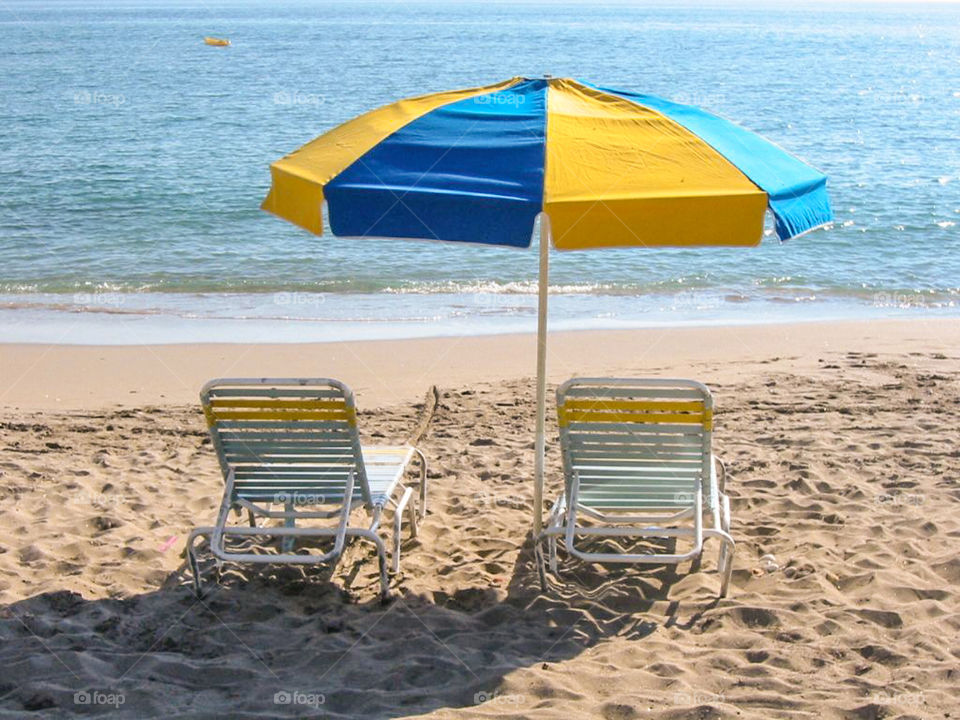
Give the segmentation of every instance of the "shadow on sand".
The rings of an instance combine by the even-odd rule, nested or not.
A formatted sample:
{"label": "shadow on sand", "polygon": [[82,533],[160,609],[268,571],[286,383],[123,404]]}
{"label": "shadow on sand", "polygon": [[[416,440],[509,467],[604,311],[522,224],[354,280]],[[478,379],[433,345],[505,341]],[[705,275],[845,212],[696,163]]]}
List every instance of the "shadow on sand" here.
{"label": "shadow on sand", "polygon": [[[45,593],[0,609],[3,676],[0,680],[0,717],[51,717],[108,715],[115,718],[178,717],[401,717],[439,711],[441,716],[523,716],[547,704],[561,702],[569,691],[549,676],[553,665],[578,656],[612,636],[641,641],[659,626],[690,628],[717,602],[683,603],[668,601],[669,588],[681,577],[673,566],[621,569],[561,564],[563,579],[541,594],[529,541],[520,555],[506,587],[465,588],[449,594],[438,590],[428,596],[405,590],[402,577],[389,604],[374,600],[376,584],[356,589],[356,575],[331,579],[328,572],[264,566],[259,570],[229,570],[209,585],[204,600],[196,600],[180,571],[170,576],[163,589],[127,598],[89,601],[67,590]],[[712,565],[704,584],[716,585]]]}

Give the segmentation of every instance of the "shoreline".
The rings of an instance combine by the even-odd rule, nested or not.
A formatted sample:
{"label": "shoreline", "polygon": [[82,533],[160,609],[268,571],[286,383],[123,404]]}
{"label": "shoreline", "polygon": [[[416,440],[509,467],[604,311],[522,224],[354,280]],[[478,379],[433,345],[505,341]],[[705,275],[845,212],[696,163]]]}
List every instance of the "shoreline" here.
{"label": "shoreline", "polygon": [[[326,376],[340,378],[354,389],[361,409],[419,402],[432,384],[442,387],[488,384],[531,377],[535,374],[535,335],[524,333],[383,340],[289,343],[200,343],[121,345],[0,344],[0,404],[4,409],[59,410],[195,403],[200,388],[209,378],[225,376]],[[774,362],[788,370],[810,371],[827,362],[831,353],[952,353],[960,336],[960,318],[895,319],[603,330],[552,331],[548,349],[548,381],[558,382],[575,375],[669,375],[694,377],[720,383],[741,379],[758,365]]]}
{"label": "shoreline", "polygon": [[[17,296],[0,296],[0,338],[9,343],[85,345],[163,345],[197,343],[265,343],[286,344],[418,339],[469,336],[493,336],[536,332],[537,295],[487,292],[481,289],[476,292],[396,295],[293,292],[201,295],[98,293],[36,296],[31,302],[10,301]],[[799,323],[921,319],[960,317],[955,295],[937,296],[922,293],[878,292],[866,297],[837,297],[797,288],[768,289],[756,296],[738,289],[694,289],[622,295],[603,292],[550,294],[550,331],[571,332],[738,326]]]}

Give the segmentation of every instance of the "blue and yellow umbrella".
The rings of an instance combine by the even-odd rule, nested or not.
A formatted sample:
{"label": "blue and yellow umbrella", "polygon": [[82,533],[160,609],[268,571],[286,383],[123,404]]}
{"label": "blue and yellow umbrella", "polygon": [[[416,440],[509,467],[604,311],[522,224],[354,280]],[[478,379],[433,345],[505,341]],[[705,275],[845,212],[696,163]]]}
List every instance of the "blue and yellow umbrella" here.
{"label": "blue and yellow umbrella", "polygon": [[499,84],[408,99],[369,112],[330,131],[272,165],[272,188],[262,207],[316,234],[322,234],[322,203],[326,200],[331,230],[335,235],[417,238],[529,247],[536,215],[543,211],[550,217],[553,245],[561,250],[611,246],[754,245],[761,240],[764,212],[770,207],[780,239],[793,237],[831,220],[824,175],[764,139],[728,121],[700,110],[654,97],[610,89],[566,79],[513,79]]}
{"label": "blue and yellow umbrella", "polygon": [[550,243],[559,250],[633,246],[756,246],[762,238],[765,212],[770,209],[778,237],[785,241],[831,221],[825,176],[769,141],[726,120],[695,107],[564,78],[517,78],[489,86],[425,95],[379,108],[337,127],[271,165],[272,185],[263,208],[318,235],[322,234],[324,203],[332,232],[339,236],[413,238],[529,248],[537,219],[540,227],[540,312],[538,328],[538,406],[534,520],[535,535],[541,530],[545,391],[547,274]]}

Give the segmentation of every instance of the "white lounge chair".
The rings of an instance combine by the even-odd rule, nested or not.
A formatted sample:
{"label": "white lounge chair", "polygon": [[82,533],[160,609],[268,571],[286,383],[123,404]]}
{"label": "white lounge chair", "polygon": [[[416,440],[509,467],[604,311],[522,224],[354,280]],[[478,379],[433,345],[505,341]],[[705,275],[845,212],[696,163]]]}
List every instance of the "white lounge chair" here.
{"label": "white lounge chair", "polygon": [[[707,386],[691,380],[583,378],[569,380],[557,390],[557,407],[565,480],[564,492],[552,508],[542,538],[548,542],[550,569],[556,574],[558,537],[569,554],[587,562],[677,564],[701,555],[704,537],[716,537],[722,540],[717,568],[721,577],[720,596],[727,595],[735,544],[730,532],[730,501],[723,492],[725,473],[711,452],[713,400]],[[629,538],[689,538],[692,546],[685,551],[640,554],[586,551],[577,547],[577,538],[594,536]],[[712,525],[704,528],[705,517]]]}
{"label": "white lounge chair", "polygon": [[[421,521],[426,513],[426,458],[413,446],[362,447],[359,440],[353,393],[342,383],[331,379],[216,379],[206,384],[201,392],[202,406],[226,484],[215,526],[195,528],[187,540],[187,556],[197,594],[202,593],[194,546],[197,537],[209,536],[211,553],[219,560],[242,563],[337,564],[348,538],[361,537],[375,544],[380,564],[381,595],[386,598],[388,591],[386,551],[378,532],[383,510],[389,505],[393,510],[392,571],[399,571],[400,541],[404,511],[409,513],[411,535],[416,537],[418,516]],[[246,551],[229,548],[226,540],[252,536],[282,539],[279,553]],[[411,500],[413,489],[403,485],[404,470],[415,455],[420,461],[419,514]],[[333,548],[326,553],[293,550],[297,540],[312,538],[334,538]],[[231,509],[248,511],[249,526],[227,526]],[[335,527],[296,526],[296,521],[337,518]],[[351,512],[362,507],[367,517],[362,527],[351,524]],[[283,519],[283,526],[257,525],[260,519]]]}

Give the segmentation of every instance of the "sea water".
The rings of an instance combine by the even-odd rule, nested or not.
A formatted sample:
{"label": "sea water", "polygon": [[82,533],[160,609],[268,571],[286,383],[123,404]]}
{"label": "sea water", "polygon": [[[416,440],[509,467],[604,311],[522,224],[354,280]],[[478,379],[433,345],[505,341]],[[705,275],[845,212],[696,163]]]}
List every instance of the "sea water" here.
{"label": "sea water", "polygon": [[[359,113],[402,97],[547,73],[663,96],[716,112],[762,134],[827,173],[836,223],[782,245],[768,230],[761,247],[749,249],[628,249],[552,255],[550,328],[565,329],[791,321],[867,317],[929,317],[960,313],[960,5],[905,3],[721,4],[421,2],[113,2],[96,5],[58,0],[9,0],[0,5],[0,340],[85,343],[330,340],[533,331],[536,320],[537,251],[378,239],[316,237],[258,210],[269,184],[269,163]],[[207,47],[204,35],[229,37],[230,48]]]}

